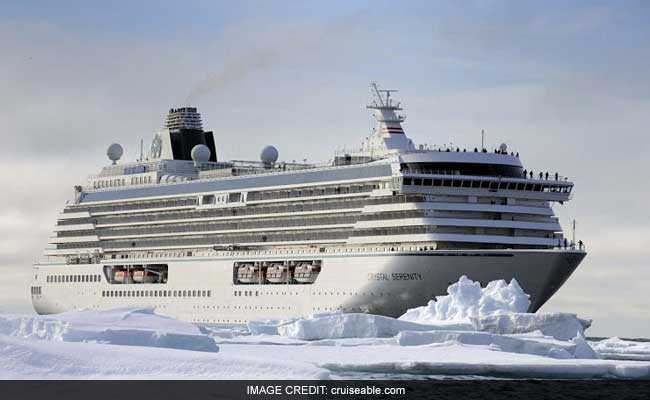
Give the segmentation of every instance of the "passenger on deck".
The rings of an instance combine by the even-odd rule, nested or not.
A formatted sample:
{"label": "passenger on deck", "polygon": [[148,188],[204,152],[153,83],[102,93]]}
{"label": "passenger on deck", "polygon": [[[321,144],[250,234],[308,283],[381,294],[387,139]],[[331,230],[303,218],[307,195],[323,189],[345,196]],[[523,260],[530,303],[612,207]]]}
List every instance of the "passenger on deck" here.
{"label": "passenger on deck", "polygon": [[524,169],[523,174],[523,175],[524,180],[527,176],[527,171],[528,170]]}

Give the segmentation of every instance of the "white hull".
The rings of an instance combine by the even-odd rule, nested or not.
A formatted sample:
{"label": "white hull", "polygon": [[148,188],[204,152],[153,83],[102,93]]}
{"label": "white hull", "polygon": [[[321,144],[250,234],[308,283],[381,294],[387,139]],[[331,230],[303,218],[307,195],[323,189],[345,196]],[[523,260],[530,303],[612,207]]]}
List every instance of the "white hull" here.
{"label": "white hull", "polygon": [[[182,259],[157,259],[149,261],[169,264],[169,277],[166,284],[112,284],[107,282],[103,267],[111,263],[85,265],[39,264],[33,285],[39,287],[38,293],[32,296],[34,308],[40,314],[58,313],[78,309],[106,309],[119,307],[152,306],[160,313],[191,322],[236,324],[258,319],[281,319],[340,309],[346,312],[365,312],[396,317],[404,313],[407,309],[423,305],[438,295],[445,294],[447,287],[463,274],[484,284],[492,280],[516,278],[524,290],[531,295],[531,311],[536,311],[559,289],[585,256],[585,252],[572,250],[477,250],[471,251],[382,252],[359,254],[309,254],[310,258],[322,260],[322,270],[314,284],[234,284],[233,263],[239,261],[306,259],[305,255],[296,254],[269,256],[201,258],[189,257]],[[66,282],[46,283],[46,275],[101,274],[101,282]],[[172,296],[168,294],[200,290],[202,296]],[[147,260],[113,260],[122,265],[142,263]],[[122,296],[107,296],[109,291],[122,291]],[[145,291],[152,293],[144,298],[140,294]],[[165,291],[165,296],[159,296],[160,291]]]}

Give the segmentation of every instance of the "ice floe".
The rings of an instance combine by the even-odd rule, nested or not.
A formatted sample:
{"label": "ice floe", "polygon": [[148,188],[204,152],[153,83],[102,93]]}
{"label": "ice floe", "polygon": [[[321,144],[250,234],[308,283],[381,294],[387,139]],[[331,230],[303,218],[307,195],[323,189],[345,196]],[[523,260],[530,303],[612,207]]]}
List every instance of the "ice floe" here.
{"label": "ice floe", "polygon": [[504,313],[470,318],[475,330],[499,334],[512,334],[539,331],[548,336],[551,336],[559,340],[569,340],[575,337],[583,337],[586,329],[590,326],[592,321],[584,319],[578,318],[576,314],[562,313],[542,313],[538,314],[528,313]]}
{"label": "ice floe", "polygon": [[134,346],[121,346],[79,342],[74,343],[20,338],[0,334],[0,379],[162,379],[166,380],[175,379],[329,379],[330,372],[307,361],[288,361],[281,357],[266,354],[244,355],[237,351],[216,352],[206,352]]}
{"label": "ice floe", "polygon": [[590,342],[590,346],[599,354],[604,358],[624,360],[639,360],[650,361],[650,342],[646,341],[646,342],[623,340],[617,337],[614,337],[595,342]]}
{"label": "ice floe", "polygon": [[[593,359],[562,359],[529,354],[500,351],[495,346],[460,344],[454,341],[416,346],[397,346],[389,339],[357,339],[353,341],[370,341],[364,345],[349,346],[329,345],[321,346],[314,342],[307,346],[283,346],[237,345],[223,346],[223,354],[233,352],[263,359],[280,359],[293,362],[309,362],[318,367],[328,369],[334,378],[340,376],[353,377],[355,373],[378,373],[392,375],[407,374],[430,375],[471,375],[500,376],[518,378],[646,378],[650,376],[650,363],[646,362]],[[352,339],[339,339],[334,342],[346,342]],[[335,340],[326,340],[330,345]]]}
{"label": "ice floe", "polygon": [[104,311],[87,310],[44,316],[0,315],[0,334],[22,338],[69,342],[95,342],[108,344],[170,348],[200,351],[217,352],[219,348],[211,337],[203,333],[196,325],[156,314],[152,308],[126,308]]}
{"label": "ice floe", "polygon": [[402,346],[418,346],[451,342],[460,344],[488,346],[493,350],[514,353],[529,354],[560,359],[579,358],[598,358],[594,352],[585,352],[581,342],[550,340],[546,337],[502,335],[483,332],[441,331],[418,332],[410,331],[402,331],[397,336],[397,343]]}
{"label": "ice floe", "polygon": [[289,323],[278,325],[277,330],[278,334],[294,339],[307,340],[312,340],[346,338],[373,338],[392,337],[405,330],[423,331],[437,329],[457,329],[468,325],[440,325],[436,326],[419,324],[407,321],[402,321],[394,318],[377,315],[368,314],[335,312],[330,314],[321,314],[296,320]]}

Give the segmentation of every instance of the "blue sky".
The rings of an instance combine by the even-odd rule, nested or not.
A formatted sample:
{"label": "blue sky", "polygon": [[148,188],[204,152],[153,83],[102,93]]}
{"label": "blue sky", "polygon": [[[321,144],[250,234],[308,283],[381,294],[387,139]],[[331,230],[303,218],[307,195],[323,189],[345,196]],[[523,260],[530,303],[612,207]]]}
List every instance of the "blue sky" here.
{"label": "blue sky", "polygon": [[6,151],[0,163],[0,181],[7,193],[0,201],[0,266],[7,272],[0,295],[0,310],[27,309],[29,264],[38,258],[57,216],[73,186],[105,164],[105,146],[116,140],[124,145],[126,159],[136,156],[141,138],[148,142],[169,107],[190,103],[200,108],[206,127],[215,131],[219,158],[256,158],[262,146],[271,143],[279,147],[281,159],[327,160],[337,147],[358,145],[369,132],[372,122],[364,106],[369,97],[370,80],[398,90],[408,118],[404,127],[415,142],[475,147],[484,128],[490,145],[503,143],[520,152],[526,168],[566,174],[577,183],[573,201],[555,208],[566,230],[576,217],[579,235],[588,245],[589,257],[543,311],[573,311],[596,320],[590,334],[650,337],[650,272],[646,250],[650,244],[650,215],[647,211],[650,107],[650,5],[647,1],[407,1],[337,1],[171,2],[3,1],[0,16],[0,114]]}

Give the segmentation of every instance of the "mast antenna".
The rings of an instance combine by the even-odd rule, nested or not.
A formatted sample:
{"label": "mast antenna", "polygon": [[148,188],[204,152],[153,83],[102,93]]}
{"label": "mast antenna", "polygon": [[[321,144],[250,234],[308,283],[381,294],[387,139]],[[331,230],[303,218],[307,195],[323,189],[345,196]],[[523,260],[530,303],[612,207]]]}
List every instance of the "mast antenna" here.
{"label": "mast antenna", "polygon": [[[379,89],[376,82],[371,82],[371,86],[379,102],[378,107],[392,107],[390,96],[391,92],[398,92],[398,90]],[[395,109],[399,109],[400,104],[398,103]],[[385,93],[385,99],[382,95],[382,93]]]}
{"label": "mast antenna", "polygon": [[485,148],[484,145],[484,138],[485,134],[484,133],[484,129],[482,129],[481,134],[481,150],[482,152]]}
{"label": "mast antenna", "polygon": [[140,156],[139,160],[140,162],[143,161],[143,140],[141,137],[140,144]]}
{"label": "mast antenna", "polygon": [[576,242],[575,240],[576,238],[576,221],[577,220],[573,219],[572,230],[572,244],[573,246]]}

